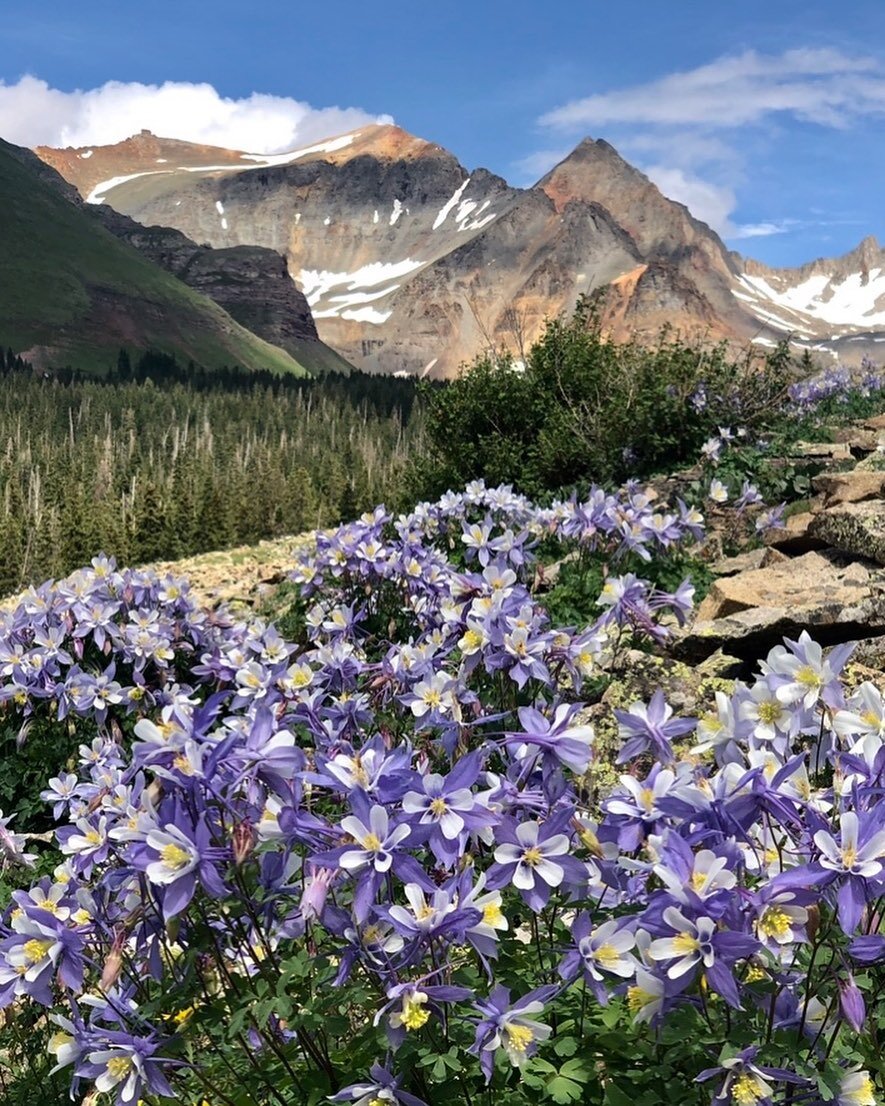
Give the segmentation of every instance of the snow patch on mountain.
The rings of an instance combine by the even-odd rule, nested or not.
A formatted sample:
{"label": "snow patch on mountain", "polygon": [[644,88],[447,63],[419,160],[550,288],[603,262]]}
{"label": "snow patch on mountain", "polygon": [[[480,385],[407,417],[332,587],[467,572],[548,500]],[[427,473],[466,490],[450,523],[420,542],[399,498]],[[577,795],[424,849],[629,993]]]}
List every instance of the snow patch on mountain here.
{"label": "snow patch on mountain", "polygon": [[333,287],[343,285],[352,290],[371,288],[405,275],[422,266],[423,262],[407,258],[396,262],[372,262],[351,273],[308,270],[302,270],[298,278],[303,292],[311,304],[324,295]]}
{"label": "snow patch on mountain", "polygon": [[448,216],[455,206],[458,205],[465,190],[470,182],[471,178],[467,177],[454,194],[442,207],[436,217],[432,225],[433,230],[439,229],[445,222]]}
{"label": "snow patch on mountain", "polygon": [[156,170],[113,177],[96,185],[87,196],[85,202],[91,204],[99,204],[105,202],[105,197],[108,192],[120,185],[144,176],[157,175],[168,171],[162,170]]}
{"label": "snow patch on mountain", "polygon": [[741,290],[735,289],[735,296],[746,303],[758,317],[785,330],[794,330],[803,323],[816,322],[839,328],[877,327],[885,325],[885,269],[873,268],[866,272],[855,272],[838,279],[826,273],[816,273],[794,285],[779,288],[761,276],[744,273],[737,278]]}
{"label": "snow patch on mountain", "polygon": [[313,153],[331,153],[346,147],[359,137],[359,132],[352,132],[314,145],[274,155],[260,154],[240,154],[242,160],[260,162],[259,166],[251,166],[245,168],[266,167],[288,164]]}

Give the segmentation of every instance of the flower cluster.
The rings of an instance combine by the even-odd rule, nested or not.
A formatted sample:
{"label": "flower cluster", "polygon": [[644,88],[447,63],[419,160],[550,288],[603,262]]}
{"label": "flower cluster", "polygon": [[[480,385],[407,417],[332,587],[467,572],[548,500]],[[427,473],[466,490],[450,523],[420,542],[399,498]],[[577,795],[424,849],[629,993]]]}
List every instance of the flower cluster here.
{"label": "flower cluster", "polygon": [[[270,1069],[299,1089],[312,1071],[335,1101],[413,1105],[454,1097],[449,1070],[478,1088],[501,1068],[530,1078],[583,993],[639,1027],[690,1016],[724,1046],[697,1078],[715,1080],[716,1103],[768,1103],[787,1084],[806,1100],[870,1106],[873,1089],[857,1044],[872,1021],[862,995],[885,952],[877,903],[885,891],[885,702],[872,684],[847,695],[841,677],[848,649],[825,652],[806,635],[771,650],[753,681],[722,692],[701,718],[677,718],[662,692],[616,713],[624,775],[597,810],[585,783],[597,749],[581,696],[613,638],[626,630],[661,638],[660,614],[685,615],[691,588],[666,595],[630,575],[608,579],[597,622],[583,630],[552,628],[534,590],[540,546],[552,536],[611,552],[648,550],[699,535],[703,521],[686,507],[661,513],[638,487],[539,509],[511,492],[478,484],[397,519],[382,510],[324,536],[294,570],[307,612],[303,642],[287,643],[272,626],[197,614],[178,585],[107,566],[29,596],[7,625],[10,697],[26,715],[45,699],[98,729],[69,770],[52,779],[42,797],[64,823],[56,832],[63,860],[52,875],[16,892],[0,926],[0,1007],[42,1004],[59,1030],[49,1043],[58,1065],[125,1106],[170,1096],[192,1103],[217,1090],[213,1051],[220,1037],[243,1045],[237,1059],[220,1066],[223,1079],[252,1078],[266,1101],[282,1101]],[[313,1020],[289,995],[306,972],[326,1014]],[[551,1086],[609,1078],[591,1037],[579,1046],[600,1062]],[[427,1077],[419,1071],[420,1040],[451,1043]],[[52,649],[51,673],[35,676],[22,658]],[[87,647],[108,657],[98,677],[81,664]],[[368,1051],[363,1076],[352,1082],[353,1064]]]}

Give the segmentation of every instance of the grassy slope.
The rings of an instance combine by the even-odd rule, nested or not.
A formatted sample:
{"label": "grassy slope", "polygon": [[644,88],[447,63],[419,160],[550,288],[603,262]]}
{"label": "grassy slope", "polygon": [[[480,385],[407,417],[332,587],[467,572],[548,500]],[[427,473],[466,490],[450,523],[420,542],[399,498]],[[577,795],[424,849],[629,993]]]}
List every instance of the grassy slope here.
{"label": "grassy slope", "polygon": [[49,352],[44,359],[97,372],[114,363],[119,347],[160,349],[211,368],[226,364],[303,374],[303,368],[292,356],[249,333],[214,303],[159,268],[105,230],[87,212],[71,204],[9,153],[0,141],[0,341],[22,352],[39,346]]}

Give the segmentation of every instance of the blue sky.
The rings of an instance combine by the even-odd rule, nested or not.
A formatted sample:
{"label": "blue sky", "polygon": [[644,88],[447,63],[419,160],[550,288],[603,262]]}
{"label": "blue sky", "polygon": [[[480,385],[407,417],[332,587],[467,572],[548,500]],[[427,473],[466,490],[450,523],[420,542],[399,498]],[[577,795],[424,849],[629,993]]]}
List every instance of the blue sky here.
{"label": "blue sky", "polygon": [[136,5],[104,0],[74,4],[45,0],[3,11],[3,47],[0,58],[0,135],[19,142],[99,143],[146,126],[175,135],[258,149],[281,149],[353,127],[370,117],[390,116],[405,129],[450,148],[469,169],[482,164],[516,184],[529,184],[586,134],[607,139],[670,194],[714,225],[733,248],[773,264],[793,264],[846,251],[869,232],[885,239],[885,215],[880,199],[885,161],[885,6],[882,0],[746,0],[739,4],[690,0],[579,0],[477,0],[437,5],[391,0],[384,3],[214,0],[154,0]]}

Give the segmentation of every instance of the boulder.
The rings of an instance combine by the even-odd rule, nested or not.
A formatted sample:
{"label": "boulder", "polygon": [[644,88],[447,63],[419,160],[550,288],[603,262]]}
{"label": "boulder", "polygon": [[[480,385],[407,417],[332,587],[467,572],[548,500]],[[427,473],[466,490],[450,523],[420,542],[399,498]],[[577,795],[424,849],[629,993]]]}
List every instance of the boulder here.
{"label": "boulder", "polygon": [[791,447],[790,452],[791,457],[811,462],[815,461],[826,464],[849,463],[855,459],[848,443],[840,442],[826,442],[820,443],[798,442]]}
{"label": "boulder", "polygon": [[[816,513],[812,510],[788,516],[783,527],[768,530],[763,536],[763,540],[766,545],[787,554],[802,554],[810,551],[825,549],[829,543],[813,535],[810,528]],[[818,506],[812,502],[811,507]]]}
{"label": "boulder", "polygon": [[812,485],[815,490],[823,495],[823,508],[881,498],[885,492],[885,470],[862,470],[854,469],[843,473],[822,473],[812,478]]}
{"label": "boulder", "polygon": [[718,580],[698,608],[697,621],[705,622],[756,607],[788,607],[807,604],[811,598],[850,605],[869,591],[870,573],[864,565],[855,563],[843,568],[834,565],[831,559],[816,552],[810,552],[802,556],[763,568],[749,570]]}
{"label": "boulder", "polygon": [[808,535],[847,554],[873,561],[885,566],[885,500],[872,500],[861,502],[847,502],[829,508],[815,515],[808,528]]}
{"label": "boulder", "polygon": [[785,636],[796,637],[806,628],[826,644],[885,633],[885,573],[875,567],[856,562],[845,564],[834,551],[823,554],[812,552],[787,562],[719,579],[700,606],[695,619],[672,643],[673,656],[695,661],[721,650],[732,656],[756,659]]}
{"label": "boulder", "polygon": [[788,560],[785,554],[773,548],[761,547],[729,557],[722,558],[710,565],[710,570],[717,576],[730,576],[747,571],[761,568]]}

